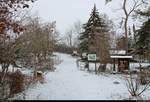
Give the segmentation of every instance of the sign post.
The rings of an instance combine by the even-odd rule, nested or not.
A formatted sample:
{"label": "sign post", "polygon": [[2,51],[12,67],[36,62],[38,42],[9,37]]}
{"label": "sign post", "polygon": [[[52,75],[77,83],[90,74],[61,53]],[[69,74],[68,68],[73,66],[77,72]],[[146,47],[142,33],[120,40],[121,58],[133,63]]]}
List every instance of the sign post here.
{"label": "sign post", "polygon": [[96,54],[88,54],[88,61],[96,61]]}
{"label": "sign post", "polygon": [[88,54],[88,62],[91,62],[89,61],[95,62],[95,72],[97,75],[97,70],[96,65],[97,57],[95,53],[90,53],[92,54]]}

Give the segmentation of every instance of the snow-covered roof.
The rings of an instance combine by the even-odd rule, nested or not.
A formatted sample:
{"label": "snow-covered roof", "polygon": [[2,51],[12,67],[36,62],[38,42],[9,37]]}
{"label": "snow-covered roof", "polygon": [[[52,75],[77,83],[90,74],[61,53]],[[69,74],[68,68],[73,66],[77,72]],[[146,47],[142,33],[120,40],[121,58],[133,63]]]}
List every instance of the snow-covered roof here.
{"label": "snow-covered roof", "polygon": [[112,58],[126,58],[130,59],[134,57],[132,56],[109,56]]}
{"label": "snow-covered roof", "polygon": [[113,55],[125,55],[126,53],[126,51],[124,50],[109,50],[110,54]]}

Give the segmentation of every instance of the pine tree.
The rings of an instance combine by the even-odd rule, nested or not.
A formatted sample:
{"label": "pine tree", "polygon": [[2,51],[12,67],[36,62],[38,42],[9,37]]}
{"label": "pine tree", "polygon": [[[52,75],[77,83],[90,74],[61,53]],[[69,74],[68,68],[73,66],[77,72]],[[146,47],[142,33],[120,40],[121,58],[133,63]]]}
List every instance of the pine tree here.
{"label": "pine tree", "polygon": [[137,40],[136,44],[138,48],[144,48],[144,50],[150,50],[150,28],[149,30],[150,26],[150,19],[149,19],[145,22],[144,22],[142,27],[138,30],[137,31]]}
{"label": "pine tree", "polygon": [[148,7],[148,8],[142,11],[143,10],[137,10],[135,13],[141,18],[142,17],[146,18],[150,18],[150,7]]}
{"label": "pine tree", "polygon": [[96,49],[93,49],[94,50],[90,49],[90,46],[93,46],[93,48],[97,48],[96,47],[96,41],[95,43],[96,39],[95,40],[96,36],[96,33],[106,32],[107,31],[106,26],[105,22],[104,24],[104,19],[99,16],[99,13],[96,8],[96,5],[94,5],[94,9],[93,7],[92,12],[89,19],[87,23],[83,25],[84,32],[81,33],[79,38],[80,42],[79,48],[80,46],[80,52],[83,53],[81,52],[96,52]]}

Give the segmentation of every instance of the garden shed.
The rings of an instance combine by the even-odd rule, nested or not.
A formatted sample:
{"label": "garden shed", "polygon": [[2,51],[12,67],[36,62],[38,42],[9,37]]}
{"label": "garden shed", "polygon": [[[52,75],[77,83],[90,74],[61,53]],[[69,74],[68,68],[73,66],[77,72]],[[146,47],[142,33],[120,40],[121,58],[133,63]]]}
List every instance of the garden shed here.
{"label": "garden shed", "polygon": [[123,72],[125,70],[129,70],[129,65],[130,59],[134,58],[131,56],[126,56],[128,55],[123,56],[119,55],[121,56],[117,55],[119,56],[111,56],[111,58],[113,61],[113,71],[116,71],[116,66],[115,64],[117,64],[118,68],[117,66],[118,70],[117,71],[119,72]]}
{"label": "garden shed", "polygon": [[124,50],[110,50],[110,58],[112,59],[113,65],[113,71],[122,72],[125,70],[129,70],[129,66],[130,60],[131,59],[134,57],[130,55],[126,55],[126,51]]}

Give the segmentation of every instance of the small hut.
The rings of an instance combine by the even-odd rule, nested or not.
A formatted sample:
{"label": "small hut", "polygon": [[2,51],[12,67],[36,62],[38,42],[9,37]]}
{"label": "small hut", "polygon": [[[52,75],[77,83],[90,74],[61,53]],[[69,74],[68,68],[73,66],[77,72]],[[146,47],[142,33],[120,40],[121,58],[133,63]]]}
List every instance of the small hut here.
{"label": "small hut", "polygon": [[[132,60],[133,56],[127,55],[126,56],[126,51],[124,50],[112,50],[114,51],[110,51],[111,56],[109,57],[112,59],[113,65],[113,71],[123,72],[125,70],[129,70],[129,63],[131,58]],[[119,67],[116,67],[116,63],[117,65]]]}

